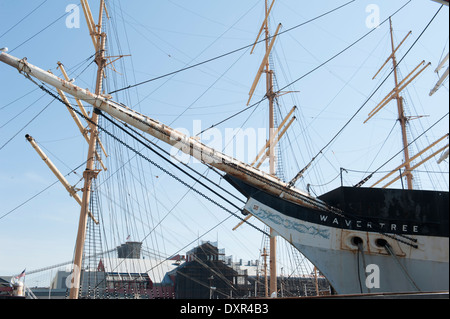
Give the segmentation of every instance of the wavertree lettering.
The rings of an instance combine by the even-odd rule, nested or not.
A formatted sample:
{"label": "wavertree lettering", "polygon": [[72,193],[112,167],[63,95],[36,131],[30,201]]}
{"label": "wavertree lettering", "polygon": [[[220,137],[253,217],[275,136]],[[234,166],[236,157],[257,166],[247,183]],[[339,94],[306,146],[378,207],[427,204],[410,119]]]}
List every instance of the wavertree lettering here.
{"label": "wavertree lettering", "polygon": [[323,224],[341,228],[351,229],[355,230],[374,231],[379,231],[397,233],[408,233],[419,234],[419,226],[417,225],[400,224],[377,221],[366,221],[355,219],[348,219],[340,217],[332,216],[328,215],[320,214],[320,222]]}

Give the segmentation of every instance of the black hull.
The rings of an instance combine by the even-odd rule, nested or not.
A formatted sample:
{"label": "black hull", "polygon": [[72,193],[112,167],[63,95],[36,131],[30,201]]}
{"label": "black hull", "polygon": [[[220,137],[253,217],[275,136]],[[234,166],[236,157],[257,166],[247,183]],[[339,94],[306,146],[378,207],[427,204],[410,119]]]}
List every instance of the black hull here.
{"label": "black hull", "polygon": [[245,196],[256,200],[290,217],[304,221],[341,229],[394,234],[406,236],[422,235],[426,236],[449,237],[449,192],[431,191],[343,187],[341,187],[319,197],[325,203],[342,211],[342,214],[329,211],[322,211],[303,206],[268,193],[230,175],[225,175],[226,180]]}

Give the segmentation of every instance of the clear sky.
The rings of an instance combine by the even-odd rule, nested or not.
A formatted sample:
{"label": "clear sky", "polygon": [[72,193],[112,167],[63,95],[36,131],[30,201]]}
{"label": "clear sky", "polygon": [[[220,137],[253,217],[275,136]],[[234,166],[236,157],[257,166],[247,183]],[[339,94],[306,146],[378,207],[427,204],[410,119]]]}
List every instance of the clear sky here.
{"label": "clear sky", "polygon": [[[340,167],[347,169],[343,176],[344,185],[354,185],[401,150],[396,107],[393,102],[368,123],[363,125],[368,113],[393,89],[394,79],[390,78],[369,98],[390,72],[392,65],[387,65],[376,79],[372,78],[390,54],[389,24],[385,23],[356,44],[352,44],[371,30],[373,22],[383,21],[407,3],[392,19],[397,45],[411,29],[412,34],[398,51],[401,75],[406,77],[422,60],[433,63],[404,94],[407,111],[410,116],[427,116],[411,121],[410,139],[416,138],[448,112],[448,81],[432,98],[427,95],[439,77],[433,71],[448,51],[448,7],[444,7],[420,39],[414,43],[441,5],[429,0],[357,0],[332,13],[302,25],[308,21],[342,5],[348,1],[319,1],[277,0],[270,19],[271,31],[281,22],[283,31],[293,29],[281,35],[276,42],[272,60],[278,88],[296,92],[283,95],[277,108],[279,121],[295,104],[297,119],[281,143],[283,178],[289,181],[322,149],[364,104],[362,109],[318,159],[297,186],[304,190],[310,183],[312,194],[320,195],[340,185]],[[25,134],[32,135],[55,164],[73,185],[79,188],[88,147],[65,107],[43,92],[12,68],[2,64],[0,68],[0,275],[11,275],[72,260],[78,223],[79,207],[59,183],[51,172],[24,138]],[[163,75],[250,45],[254,42],[264,17],[264,0],[192,1],[169,0],[159,1],[130,1],[108,0],[110,18],[106,23],[108,55],[132,55],[114,63],[115,71],[109,68],[104,91],[109,92]],[[167,256],[192,249],[197,239],[216,241],[230,255],[247,260],[259,259],[262,234],[246,224],[234,232],[230,230],[240,221],[228,214],[197,195],[148,162],[139,159],[105,135],[103,139],[109,156],[106,162],[109,171],[100,173],[102,233],[102,249],[111,249],[125,241],[129,234],[132,240],[144,241],[146,247]],[[171,75],[113,95],[114,99],[156,119],[194,135],[245,108],[250,88],[264,54],[264,45],[258,45],[252,55],[247,48],[191,69]],[[61,61],[77,85],[94,91],[96,65],[92,61],[93,49],[82,11],[65,12],[78,1],[0,0],[0,47],[9,47],[8,53],[58,75],[57,62]],[[228,131],[242,127],[258,132],[268,127],[268,110],[266,101],[218,126],[214,132],[220,135],[220,140],[210,133],[203,136],[205,143],[211,143],[246,162],[251,161],[267,136],[259,136],[243,145],[244,152],[231,148]],[[415,182],[419,188],[448,190],[448,160],[441,165],[423,166]],[[448,132],[448,116],[411,147],[414,153]],[[193,181],[138,145],[131,145],[192,185]],[[263,80],[256,90],[252,103],[259,102],[265,95]],[[388,171],[402,163],[400,155],[379,171]],[[98,1],[89,1],[96,21],[98,16]],[[206,167],[193,162],[192,166],[204,174]],[[217,179],[214,171],[207,174],[228,188],[225,181]],[[321,67],[317,67],[348,47],[347,50]],[[219,201],[216,197],[197,185],[198,189]]]}

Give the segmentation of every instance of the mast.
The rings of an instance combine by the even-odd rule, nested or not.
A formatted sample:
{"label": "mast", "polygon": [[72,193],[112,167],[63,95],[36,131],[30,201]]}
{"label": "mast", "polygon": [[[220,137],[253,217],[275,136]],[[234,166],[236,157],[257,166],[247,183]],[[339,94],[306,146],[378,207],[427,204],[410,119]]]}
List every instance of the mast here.
{"label": "mast", "polygon": [[263,269],[264,274],[265,286],[264,284],[265,289],[264,296],[267,298],[269,295],[269,287],[268,283],[267,268],[267,256],[269,256],[266,251],[266,248],[263,248],[263,254],[261,255],[264,259],[264,265],[263,263],[264,271]]}
{"label": "mast", "polygon": [[[266,76],[266,93],[269,103],[269,140],[273,141],[275,134],[274,111],[274,103],[275,95],[273,91],[273,72],[270,68],[270,59],[267,59],[265,68]],[[273,229],[270,229],[270,254],[269,258],[270,272],[270,297],[274,294],[277,295],[277,272],[276,253],[277,239]],[[275,143],[271,142],[269,146],[269,175],[276,176],[275,163]],[[269,51],[269,45],[270,47],[269,39],[270,37],[268,20],[269,12],[268,0],[265,0],[265,10],[266,16],[264,30],[265,28],[265,35],[266,55]]]}
{"label": "mast", "polygon": [[407,125],[410,119],[405,114],[403,104],[403,98],[400,94],[409,84],[431,65],[431,63],[424,65],[426,61],[423,61],[410,73],[401,81],[399,83],[397,67],[396,52],[412,32],[410,31],[397,47],[394,46],[394,41],[392,21],[390,18],[390,29],[392,53],[391,54],[383,65],[373,78],[373,80],[388,63],[392,58],[395,85],[394,89],[370,112],[368,118],[363,122],[366,123],[390,102],[395,99],[397,103],[398,118],[401,128],[403,148],[404,160],[402,167],[404,167],[405,171],[401,176],[406,176],[407,184],[408,189],[413,190],[413,178],[411,164],[412,159],[409,152],[409,144],[407,134]]}
{"label": "mast", "polygon": [[408,122],[408,118],[404,115],[403,99],[400,95],[398,91],[398,81],[397,64],[395,52],[396,51],[394,43],[393,30],[392,21],[390,17],[390,32],[391,36],[392,58],[393,66],[394,70],[395,90],[395,94],[394,98],[396,99],[397,103],[398,114],[399,118],[398,119],[401,127],[402,135],[402,140],[404,149],[404,155],[406,175],[407,184],[409,189],[413,189],[413,176],[411,172],[410,158],[408,146],[408,142],[406,126]]}
{"label": "mast", "polygon": [[[256,85],[263,72],[267,73],[266,83],[270,109],[270,133],[271,139],[268,154],[271,164],[269,174],[217,151],[200,142],[195,138],[189,137],[184,134],[149,117],[139,113],[119,103],[112,101],[110,96],[102,96],[102,81],[107,58],[104,53],[106,35],[101,32],[102,16],[104,0],[101,0],[100,22],[93,41],[96,46],[96,61],[98,66],[96,90],[94,94],[31,64],[25,59],[19,59],[0,51],[0,61],[5,63],[17,69],[22,74],[28,77],[32,76],[78,99],[94,106],[94,112],[91,120],[91,132],[89,152],[85,173],[85,186],[83,190],[83,205],[80,215],[74,269],[79,271],[81,267],[83,247],[86,234],[86,215],[89,204],[90,186],[93,179],[97,177],[98,171],[94,170],[95,147],[97,143],[97,132],[98,112],[102,111],[162,141],[179,149],[185,153],[228,174],[249,182],[256,187],[269,193],[297,203],[302,206],[329,212],[330,207],[307,193],[299,190],[275,177],[275,146],[284,131],[278,136],[274,123],[274,102],[277,94],[273,90],[273,73],[270,69],[269,55],[281,26],[279,25],[269,45],[267,16],[263,26],[266,31],[266,53],[250,93],[250,99]],[[270,262],[271,270],[271,285],[270,294],[277,293],[276,256],[275,247],[276,239],[271,240],[272,245]],[[71,291],[70,298],[77,298],[79,289],[75,286]],[[271,13],[267,8],[267,0],[266,1],[266,14]],[[273,239],[275,233],[271,231]]]}
{"label": "mast", "polygon": [[[95,170],[96,146],[97,146],[98,130],[97,126],[98,122],[98,114],[93,112],[90,125],[90,138],[86,168],[83,174],[84,178],[84,182],[82,202],[77,237],[76,241],[74,262],[73,269],[73,284],[71,288],[69,298],[72,299],[78,299],[79,291],[79,285],[82,263],[84,244],[86,236],[87,216],[88,215],[92,181],[97,177],[99,171]],[[103,10],[105,5],[104,0],[100,0],[100,5],[99,20],[96,32],[92,37],[96,47],[96,52],[95,61],[98,66],[95,93],[98,97],[102,92],[102,85],[104,74],[104,70],[106,63],[105,52],[106,34],[102,32],[103,14]],[[85,11],[87,21],[90,21],[89,16]]]}
{"label": "mast", "polygon": [[[263,31],[265,35],[265,55],[253,83],[249,93],[249,99],[247,104],[248,106],[263,72],[266,74],[266,96],[269,102],[269,141],[263,149],[263,152],[268,146],[269,170],[269,174],[274,177],[276,177],[276,169],[275,146],[278,141],[278,134],[275,129],[274,112],[274,102],[276,95],[273,90],[273,72],[270,68],[270,54],[281,26],[281,24],[279,24],[275,33],[271,40],[270,39],[269,25],[268,21],[270,13],[276,0],[273,0],[269,8],[268,0],[265,0],[265,18],[261,27],[254,45],[251,51],[251,55]],[[270,295],[272,296],[273,293],[277,294],[277,282],[276,259],[276,236],[272,228],[270,231],[270,251],[269,255],[270,275]]]}
{"label": "mast", "polygon": [[97,95],[70,82],[64,80],[29,63],[26,58],[20,59],[5,53],[0,53],[0,61],[16,69],[22,74],[29,78],[33,77],[93,106],[97,112],[104,112],[115,118],[176,148],[193,157],[226,173],[252,183],[252,185],[277,196],[282,196],[303,206],[325,211],[329,211],[330,207],[317,198],[312,197],[306,192],[293,187],[289,187],[288,183],[284,182],[269,174],[248,164],[242,162],[228,155],[222,153],[200,142],[197,138],[188,136],[160,122],[133,110],[120,103],[111,100],[109,96]]}

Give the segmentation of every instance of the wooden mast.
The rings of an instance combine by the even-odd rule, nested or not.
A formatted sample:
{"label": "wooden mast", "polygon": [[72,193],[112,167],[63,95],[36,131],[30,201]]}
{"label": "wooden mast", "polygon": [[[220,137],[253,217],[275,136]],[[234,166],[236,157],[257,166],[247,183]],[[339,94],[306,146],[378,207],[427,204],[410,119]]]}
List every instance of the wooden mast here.
{"label": "wooden mast", "polygon": [[404,176],[406,176],[407,184],[408,189],[413,189],[413,178],[411,164],[412,159],[410,157],[408,145],[409,146],[407,134],[407,126],[409,119],[405,114],[403,104],[403,98],[400,94],[406,87],[426,69],[432,64],[428,63],[419,70],[419,68],[426,62],[423,61],[399,83],[397,68],[396,52],[406,39],[411,33],[410,31],[400,44],[395,48],[394,41],[392,21],[390,18],[390,29],[392,53],[374,77],[375,78],[392,58],[395,85],[394,89],[370,112],[368,117],[364,123],[366,123],[376,114],[382,109],[391,101],[395,99],[397,103],[398,118],[401,128],[403,148],[404,158],[404,162],[403,166],[405,170]]}
{"label": "wooden mast", "polygon": [[[89,211],[89,206],[92,181],[97,177],[98,172],[95,168],[95,157],[97,143],[98,131],[97,127],[98,119],[98,114],[93,111],[90,124],[90,130],[91,130],[86,168],[83,174],[84,178],[84,182],[82,202],[75,251],[72,284],[69,297],[71,299],[78,299],[79,293],[79,287],[85,238],[86,238],[87,215]],[[97,40],[93,41],[96,51],[95,61],[98,66],[95,93],[97,96],[102,94],[102,85],[104,74],[104,70],[106,63],[105,52],[106,34],[102,32],[104,0],[100,0],[100,4],[99,21],[96,27],[95,34],[91,34],[92,38]],[[85,12],[88,25],[91,20],[89,17],[90,15]]]}
{"label": "wooden mast", "polygon": [[[266,96],[269,102],[269,141],[263,149],[262,152],[268,147],[269,166],[269,175],[276,177],[276,170],[275,147],[280,137],[275,129],[274,116],[274,101],[277,94],[273,90],[273,72],[270,68],[270,54],[281,26],[281,24],[279,24],[275,33],[270,41],[269,25],[268,21],[270,13],[276,0],[273,0],[270,6],[269,5],[268,0],[265,0],[265,17],[251,52],[251,55],[263,31],[265,34],[265,54],[250,90],[247,105],[249,105],[257,85],[263,73],[266,73]],[[270,271],[270,295],[272,296],[273,293],[277,294],[277,282],[276,259],[276,236],[272,228],[270,231],[270,255],[269,259]],[[239,224],[235,229],[240,226]]]}
{"label": "wooden mast", "polygon": [[413,177],[411,171],[410,158],[408,146],[408,142],[406,126],[409,119],[404,115],[403,99],[398,92],[398,81],[397,64],[395,52],[396,51],[394,43],[392,21],[390,17],[390,32],[391,36],[392,58],[393,66],[394,70],[395,90],[396,90],[395,97],[397,104],[399,118],[398,119],[401,126],[403,146],[404,146],[404,155],[406,175],[408,189],[413,189]]}
{"label": "wooden mast", "polygon": [[[265,40],[265,46],[266,48],[265,61],[262,62],[265,63],[264,71],[266,74],[266,93],[269,103],[269,142],[270,140],[269,149],[269,175],[275,176],[276,172],[275,145],[278,144],[274,141],[275,137],[274,108],[274,101],[276,95],[273,90],[273,72],[270,68],[270,62],[269,55],[275,41],[275,36],[270,42],[269,23],[269,15],[275,1],[273,1],[269,9],[269,5],[268,0],[265,0],[265,18],[264,22]],[[269,292],[270,296],[277,295],[277,270],[276,253],[277,241],[276,234],[272,228],[270,231],[270,249],[269,256],[270,278],[270,290]],[[276,34],[277,34],[280,28],[279,24]]]}
{"label": "wooden mast", "polygon": [[264,259],[264,265],[263,263],[264,270],[264,274],[265,286],[264,284],[265,289],[264,296],[267,298],[269,295],[268,277],[267,274],[267,257],[268,255],[266,251],[266,248],[263,248],[263,254],[261,255]]}

